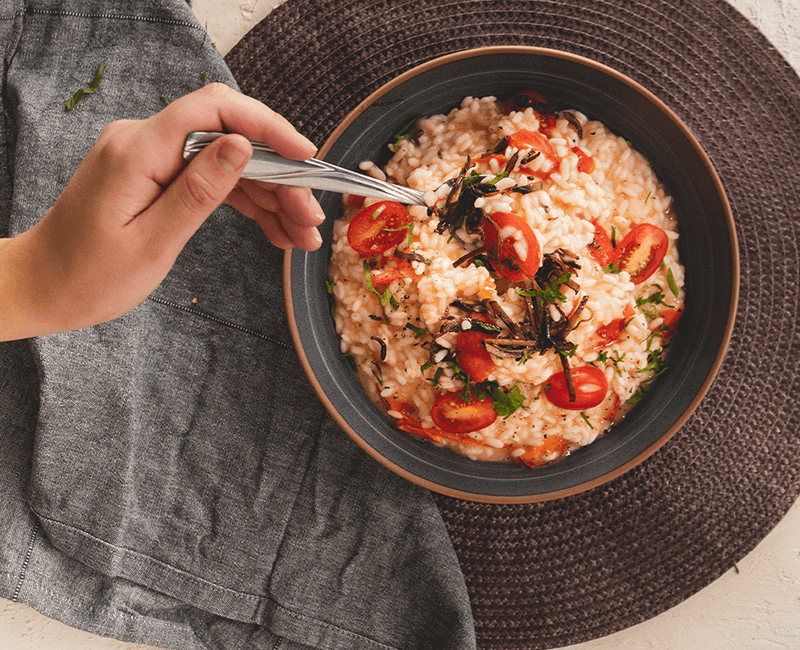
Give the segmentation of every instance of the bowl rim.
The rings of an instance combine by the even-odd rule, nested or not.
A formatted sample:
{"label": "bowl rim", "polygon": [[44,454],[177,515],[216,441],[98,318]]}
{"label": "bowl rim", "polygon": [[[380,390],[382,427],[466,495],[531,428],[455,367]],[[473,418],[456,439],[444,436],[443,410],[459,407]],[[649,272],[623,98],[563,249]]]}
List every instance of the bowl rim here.
{"label": "bowl rim", "polygon": [[740,277],[739,246],[731,207],[722,182],[710,158],[689,128],[668,105],[639,83],[613,68],[583,56],[556,49],[532,46],[484,46],[460,51],[440,56],[413,67],[384,84],[359,103],[331,133],[320,148],[316,157],[323,159],[342,135],[357,118],[383,95],[412,78],[433,69],[462,59],[489,55],[518,54],[562,59],[591,68],[614,78],[643,96],[675,124],[696,152],[714,184],[728,227],[732,260],[731,277],[731,296],[725,329],[714,360],[706,377],[693,399],[668,430],[646,448],[624,463],[596,477],[567,488],[539,494],[503,496],[479,494],[443,486],[411,472],[377,452],[345,419],[337,410],[314,373],[311,364],[303,346],[296,318],[291,283],[291,264],[293,248],[284,252],[283,269],[284,300],[291,337],[301,365],[315,393],[327,411],[350,438],[371,457],[398,475],[416,484],[440,494],[475,502],[500,504],[531,503],[553,500],[580,493],[608,482],[630,470],[651,456],[676,434],[697,409],[717,377],[732,336],[739,299]]}

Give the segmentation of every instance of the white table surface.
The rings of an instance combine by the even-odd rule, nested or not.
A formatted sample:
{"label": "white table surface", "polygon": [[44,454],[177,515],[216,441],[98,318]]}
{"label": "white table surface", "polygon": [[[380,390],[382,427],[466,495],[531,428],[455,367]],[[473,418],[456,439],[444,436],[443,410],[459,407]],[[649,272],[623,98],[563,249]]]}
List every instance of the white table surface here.
{"label": "white table surface", "polygon": [[[610,636],[568,647],[572,650],[787,650],[800,648],[800,504],[799,500],[779,524],[738,566],[698,593],[659,616]],[[27,606],[0,599],[0,650],[155,650],[149,646],[119,642],[76,630],[46,618]],[[279,4],[282,0],[193,0],[194,11],[223,55],[248,31]],[[800,0],[730,0],[732,4],[758,27],[796,69],[800,72]]]}

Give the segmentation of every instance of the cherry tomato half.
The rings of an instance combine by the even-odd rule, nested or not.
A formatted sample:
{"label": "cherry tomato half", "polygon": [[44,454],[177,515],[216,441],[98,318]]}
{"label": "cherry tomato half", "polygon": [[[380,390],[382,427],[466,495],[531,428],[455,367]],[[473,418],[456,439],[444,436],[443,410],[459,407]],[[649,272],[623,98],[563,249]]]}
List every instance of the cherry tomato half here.
{"label": "cherry tomato half", "polygon": [[592,408],[601,404],[604,400],[608,390],[608,382],[602,369],[592,366],[583,366],[571,369],[571,375],[576,393],[576,398],[574,402],[570,400],[564,371],[552,375],[545,384],[544,393],[546,399],[556,407],[569,410],[582,410]]}
{"label": "cherry tomato half", "polygon": [[505,278],[513,282],[517,282],[534,275],[541,265],[542,259],[539,243],[536,235],[524,219],[512,213],[496,212],[487,216],[482,225],[484,245],[496,271]]}
{"label": "cherry tomato half", "polygon": [[406,227],[411,222],[405,209],[401,204],[391,201],[381,201],[365,208],[355,215],[348,227],[347,236],[350,246],[361,255],[376,255],[402,243],[408,236],[408,231]]}
{"label": "cherry tomato half", "polygon": [[541,445],[524,445],[525,452],[522,455],[514,457],[514,461],[520,465],[532,468],[539,467],[549,464],[558,460],[565,456],[569,448],[565,439],[557,435],[548,435]]}
{"label": "cherry tomato half", "polygon": [[458,393],[448,393],[439,397],[434,403],[431,410],[431,416],[436,426],[445,431],[455,433],[466,433],[480,430],[492,424],[499,417],[494,410],[492,397],[488,396],[480,400],[474,397],[469,401],[465,401]]}
{"label": "cherry tomato half", "polygon": [[640,284],[654,274],[663,260],[668,249],[669,241],[667,234],[660,228],[652,224],[644,223],[637,226],[626,235],[616,249],[613,262],[619,270],[628,272],[634,284]]}
{"label": "cherry tomato half", "polygon": [[[483,345],[481,341],[494,335],[474,330],[459,332],[455,346],[458,351],[458,364],[471,380],[475,382],[484,382],[495,368],[494,361]],[[489,323],[491,318],[481,315],[474,316]]]}
{"label": "cherry tomato half", "polygon": [[437,427],[424,428],[412,415],[415,413],[415,408],[408,403],[400,400],[390,398],[386,400],[388,408],[401,414],[403,416],[395,420],[395,423],[398,428],[410,434],[428,439],[438,444],[442,444],[446,440],[478,446],[489,446],[484,442],[473,438],[465,433],[449,432]]}
{"label": "cherry tomato half", "polygon": [[592,258],[596,260],[601,267],[607,267],[611,262],[614,256],[615,250],[613,245],[605,229],[600,226],[595,219],[591,222],[594,226],[594,237],[592,242],[589,247],[589,252]]}
{"label": "cherry tomato half", "polygon": [[[508,145],[522,152],[529,150],[538,151],[548,162],[536,170],[523,166],[519,168],[519,172],[543,179],[547,179],[559,168],[560,160],[548,138],[540,132],[528,130],[521,130],[508,135]],[[525,155],[523,152],[521,155],[523,159]]]}

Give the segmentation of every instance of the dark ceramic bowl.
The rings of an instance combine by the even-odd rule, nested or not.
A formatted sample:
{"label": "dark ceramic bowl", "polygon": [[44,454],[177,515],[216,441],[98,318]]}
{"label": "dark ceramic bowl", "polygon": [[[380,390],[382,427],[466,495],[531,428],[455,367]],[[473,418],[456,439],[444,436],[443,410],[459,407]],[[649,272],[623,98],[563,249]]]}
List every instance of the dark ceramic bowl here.
{"label": "dark ceramic bowl", "polygon": [[286,254],[284,273],[286,303],[294,341],[305,370],[320,399],[345,432],[373,458],[409,480],[441,493],[480,502],[533,502],[561,497],[594,487],[627,471],[655,452],[682,426],[706,394],[721,362],[732,329],[738,292],[738,253],[731,212],[720,181],[706,154],[687,128],[667,106],[635,82],[609,68],[572,54],[537,48],[505,47],[471,50],[433,60],[394,79],[361,103],[335,131],[319,154],[329,161],[354,170],[363,159],[383,165],[389,157],[386,145],[394,134],[414,116],[449,112],[467,95],[509,97],[522,88],[535,88],[556,105],[575,108],[629,140],[648,158],[656,173],[674,198],[680,236],[679,255],[685,267],[686,307],[670,352],[669,370],[657,380],[641,402],[612,431],[557,463],[538,469],[525,469],[512,464],[476,462],[413,438],[393,427],[366,395],[340,350],[325,285],[333,221],[340,213],[341,195],[318,192],[318,198],[329,219],[322,228],[323,248],[310,254],[296,249]]}

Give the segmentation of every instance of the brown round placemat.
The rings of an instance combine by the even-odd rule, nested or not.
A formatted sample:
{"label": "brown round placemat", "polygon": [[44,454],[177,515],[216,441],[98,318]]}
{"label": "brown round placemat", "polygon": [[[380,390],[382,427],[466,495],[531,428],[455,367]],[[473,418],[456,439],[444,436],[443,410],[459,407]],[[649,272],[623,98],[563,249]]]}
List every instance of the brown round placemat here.
{"label": "brown round placemat", "polygon": [[463,0],[289,0],[260,22],[225,57],[243,91],[269,104],[320,145],[355,105],[396,75],[442,54],[489,45],[529,45],[559,49],[587,57],[625,73],[664,100],[697,136],[719,172],[731,202],[739,240],[741,269],[740,300],[731,344],[715,384],[687,424],[655,455],[623,476],[594,490],[555,501],[525,505],[491,505],[436,496],[461,563],[471,598],[480,649],[532,649],[558,647],[608,635],[659,614],[711,583],[757,545],[784,515],[800,493],[799,399],[800,339],[796,325],[800,319],[800,178],[796,170],[796,141],[800,131],[800,79],[786,61],[748,21],[723,0]]}

